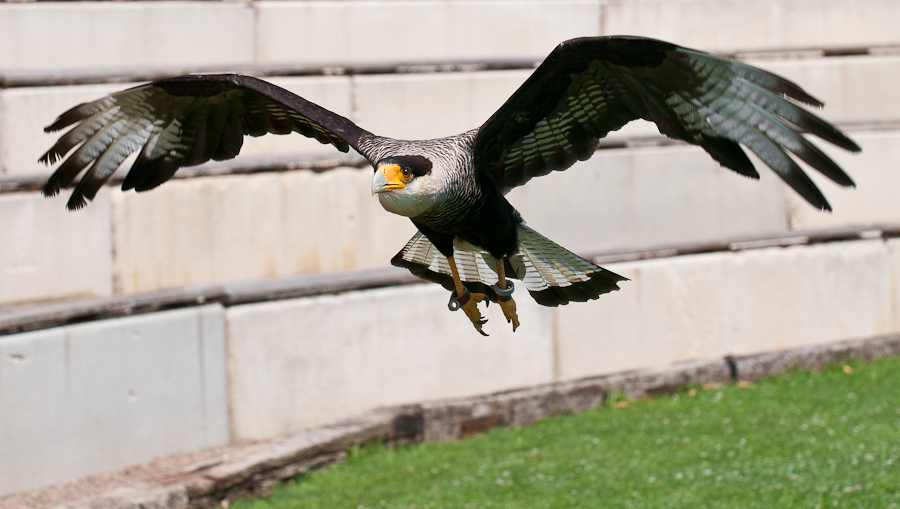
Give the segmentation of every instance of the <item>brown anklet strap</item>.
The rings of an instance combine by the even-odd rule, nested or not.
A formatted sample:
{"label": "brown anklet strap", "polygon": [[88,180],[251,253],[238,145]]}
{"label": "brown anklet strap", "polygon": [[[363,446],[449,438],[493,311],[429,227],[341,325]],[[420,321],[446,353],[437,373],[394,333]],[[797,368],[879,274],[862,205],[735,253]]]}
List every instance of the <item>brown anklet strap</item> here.
{"label": "brown anklet strap", "polygon": [[471,298],[471,293],[467,290],[460,296],[458,298],[455,289],[451,294],[450,299],[448,303],[448,307],[450,311],[456,311],[467,303]]}

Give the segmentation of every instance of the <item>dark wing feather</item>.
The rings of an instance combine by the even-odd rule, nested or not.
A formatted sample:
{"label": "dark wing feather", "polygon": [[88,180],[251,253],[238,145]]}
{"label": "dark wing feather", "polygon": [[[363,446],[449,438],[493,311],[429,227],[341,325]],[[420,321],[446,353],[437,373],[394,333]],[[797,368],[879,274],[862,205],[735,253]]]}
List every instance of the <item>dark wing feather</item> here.
{"label": "dark wing feather", "polygon": [[256,78],[236,75],[191,75],[162,80],[119,92],[95,101],[79,105],[64,113],[44,131],[58,131],[74,124],[40,160],[48,165],[66,158],[50,178],[42,191],[48,196],[57,194],[62,187],[69,187],[84,170],[68,203],[70,210],[84,206],[130,154],[141,151],[124,180],[122,189],[149,190],[170,179],[180,167],[233,158],[240,152],[244,137],[296,132],[346,152],[352,147],[357,150],[360,137],[369,133],[345,118],[307,101],[288,91]]}
{"label": "dark wing feather", "polygon": [[717,162],[751,179],[760,177],[740,145],[747,146],[813,206],[831,210],[825,198],[788,152],[842,186],[853,186],[853,181],[826,155],[802,135],[807,132],[850,151],[860,151],[858,146],[832,125],[799,106],[798,102],[818,107],[823,105],[795,84],[773,74],[728,59],[650,39],[634,37],[595,37],[569,40],[559,45],[502,107],[480,128],[475,141],[475,167],[490,174],[504,192],[551,171],[563,170],[592,156],[601,138],[636,118],[655,122],[662,134],[703,147]]}

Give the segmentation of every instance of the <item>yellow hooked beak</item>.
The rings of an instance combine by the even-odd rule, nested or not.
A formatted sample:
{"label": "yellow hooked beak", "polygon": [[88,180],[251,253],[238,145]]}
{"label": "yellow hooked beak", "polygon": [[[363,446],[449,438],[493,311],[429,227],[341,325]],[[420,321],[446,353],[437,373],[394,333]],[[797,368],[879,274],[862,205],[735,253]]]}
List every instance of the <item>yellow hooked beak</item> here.
{"label": "yellow hooked beak", "polygon": [[375,172],[372,185],[372,195],[390,190],[406,188],[406,183],[412,180],[412,175],[405,175],[401,167],[396,164],[385,164],[378,167]]}

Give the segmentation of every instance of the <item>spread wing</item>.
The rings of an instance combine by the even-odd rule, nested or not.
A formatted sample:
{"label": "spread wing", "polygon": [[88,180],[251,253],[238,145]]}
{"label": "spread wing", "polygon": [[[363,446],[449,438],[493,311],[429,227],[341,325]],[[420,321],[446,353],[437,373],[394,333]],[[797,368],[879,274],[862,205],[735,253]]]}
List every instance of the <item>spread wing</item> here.
{"label": "spread wing", "polygon": [[244,137],[296,132],[347,152],[350,146],[357,150],[359,137],[370,134],[347,119],[308,101],[286,90],[255,78],[237,75],[189,75],[158,81],[119,92],[95,101],[79,105],[64,113],[44,131],[57,131],[74,124],[39,161],[49,164],[57,162],[75,149],[56,170],[42,190],[48,196],[57,194],[61,187],[68,187],[82,171],[88,168],[76,186],[68,203],[69,210],[83,207],[128,156],[141,150],[123,183],[122,189],[149,190],[170,179],[178,168],[210,161],[234,158],[240,151]]}
{"label": "spread wing", "polygon": [[635,119],[654,121],[662,134],[703,147],[720,164],[750,178],[760,178],[741,146],[746,146],[814,207],[831,210],[826,200],[789,152],[840,185],[853,186],[849,175],[800,133],[810,133],[849,151],[860,151],[859,147],[835,127],[799,106],[797,102],[818,107],[823,105],[792,82],[762,70],[721,57],[659,41],[635,37],[597,37],[568,40],[559,45],[507,102],[480,128],[475,141],[475,167],[490,174],[504,192],[554,170],[564,170],[579,160],[587,160],[595,151],[601,137]]}

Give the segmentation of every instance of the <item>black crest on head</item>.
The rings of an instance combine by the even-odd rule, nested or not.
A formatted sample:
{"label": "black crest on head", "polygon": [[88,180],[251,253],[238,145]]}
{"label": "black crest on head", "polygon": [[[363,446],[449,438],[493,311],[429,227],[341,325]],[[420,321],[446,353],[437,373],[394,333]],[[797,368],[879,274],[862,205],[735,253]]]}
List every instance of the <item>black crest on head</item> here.
{"label": "black crest on head", "polygon": [[419,155],[406,155],[402,156],[394,156],[385,158],[378,163],[379,165],[390,164],[395,164],[403,168],[409,168],[416,177],[419,177],[430,173],[432,168],[432,162],[426,157]]}

